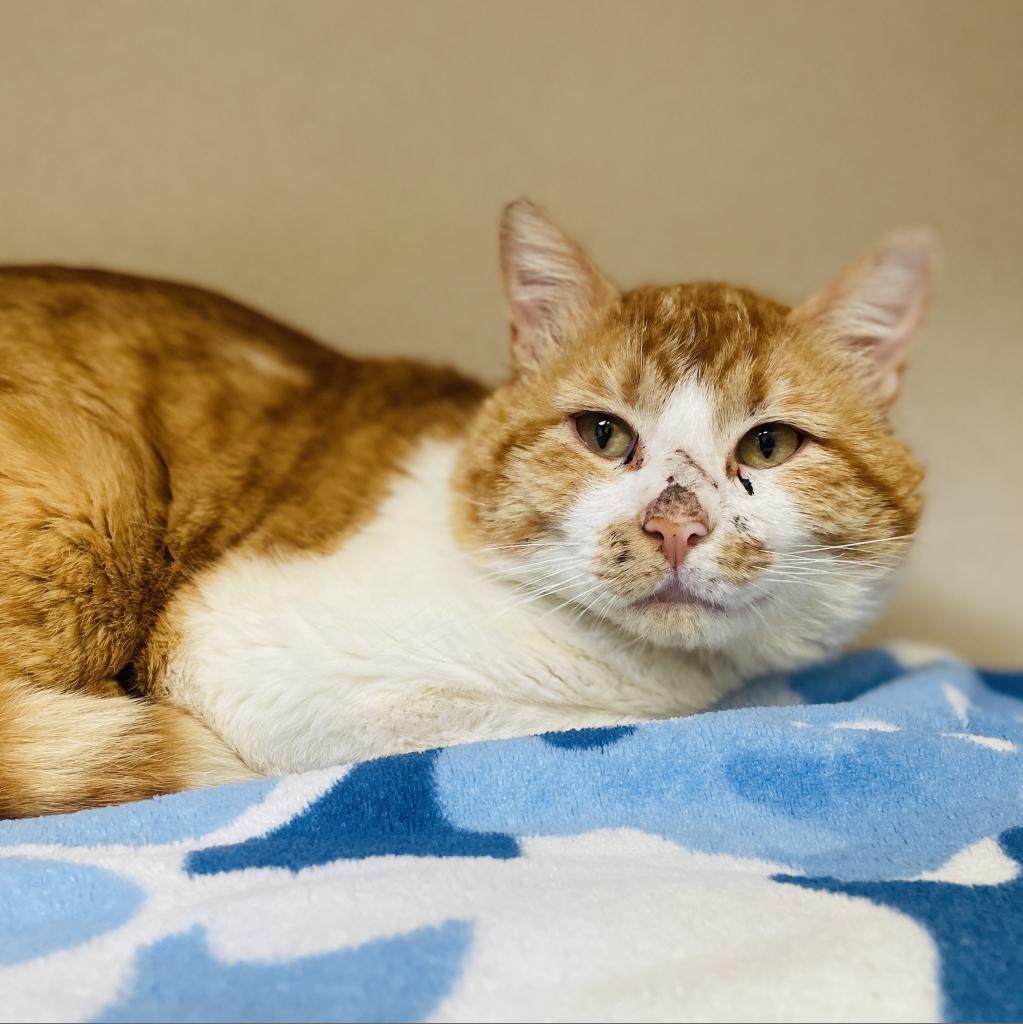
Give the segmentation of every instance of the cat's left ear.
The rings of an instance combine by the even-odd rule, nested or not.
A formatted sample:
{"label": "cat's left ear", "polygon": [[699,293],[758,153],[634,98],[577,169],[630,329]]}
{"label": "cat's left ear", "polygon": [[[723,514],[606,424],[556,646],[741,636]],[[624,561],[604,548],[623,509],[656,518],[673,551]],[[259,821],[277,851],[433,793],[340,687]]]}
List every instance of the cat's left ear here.
{"label": "cat's left ear", "polygon": [[859,361],[881,403],[890,403],[896,396],[911,343],[928,305],[936,246],[933,235],[925,229],[889,235],[866,257],[838,277],[832,284],[792,311],[789,318],[796,324],[808,326],[824,333],[832,343],[839,344]]}
{"label": "cat's left ear", "polygon": [[579,330],[595,320],[617,300],[619,293],[589,258],[580,245],[559,229],[541,210],[528,200],[520,199],[505,208],[501,221],[500,244],[501,268],[508,302],[512,336],[512,360],[516,371],[526,371],[537,367],[563,347]]}

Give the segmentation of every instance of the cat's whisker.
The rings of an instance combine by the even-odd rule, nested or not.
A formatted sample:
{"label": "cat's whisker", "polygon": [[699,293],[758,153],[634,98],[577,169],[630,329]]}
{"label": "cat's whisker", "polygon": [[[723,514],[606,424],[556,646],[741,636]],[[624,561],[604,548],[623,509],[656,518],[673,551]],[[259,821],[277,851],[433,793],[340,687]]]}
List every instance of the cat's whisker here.
{"label": "cat's whisker", "polygon": [[558,588],[562,585],[560,574],[553,574],[552,576],[543,578],[526,583],[522,583],[508,590],[508,597],[517,597],[522,594],[531,595],[536,595],[542,591],[546,592],[547,587]]}
{"label": "cat's whisker", "polygon": [[572,570],[580,568],[576,566],[564,566],[527,580],[518,580],[514,586],[510,587],[508,593],[513,594],[526,590],[535,590],[539,588],[544,588],[549,585],[559,586],[564,585],[566,580],[574,580],[580,578],[585,578],[588,574],[588,570],[580,569],[578,573],[573,574]]}
{"label": "cat's whisker", "polygon": [[[785,565],[776,565],[765,571],[780,571],[795,576],[809,577],[820,576],[832,578],[838,578],[846,575],[863,578],[876,578],[879,574],[876,568],[868,567],[864,569],[857,567],[850,567],[850,570],[845,570],[838,567],[831,569]],[[888,567],[878,567],[883,569]]]}
{"label": "cat's whisker", "polygon": [[[579,612],[573,619],[570,625],[574,626],[587,614],[591,612],[601,598],[601,596],[598,592],[592,599],[583,604]],[[586,592],[591,594],[593,590],[600,590],[604,585],[601,580],[596,587]],[[610,595],[611,599],[613,600],[614,595]],[[611,606],[608,603],[607,607]]]}
{"label": "cat's whisker", "polygon": [[763,571],[781,571],[797,575],[804,575],[808,576],[819,575],[834,576],[840,571],[837,567],[832,569],[825,569],[815,566],[804,566],[796,564],[777,562],[769,566]]}
{"label": "cat's whisker", "polygon": [[599,611],[595,613],[598,617],[603,618],[607,615],[608,611],[612,608],[618,596],[612,593],[608,595],[608,597],[604,604],[600,607]]}
{"label": "cat's whisker", "polygon": [[797,563],[775,562],[771,568],[794,573],[809,575],[841,576],[846,574],[866,578],[876,578],[898,568],[898,564],[879,564],[871,563],[860,565],[848,565],[836,564],[828,568],[801,565]]}
{"label": "cat's whisker", "polygon": [[822,551],[806,554],[799,552],[781,554],[779,557],[804,562],[812,562],[818,560],[831,564],[842,564],[846,565],[869,564],[869,560],[874,560],[882,562],[900,562],[904,556],[900,553],[886,553],[882,551],[867,551],[861,552],[855,549],[849,552],[839,551],[832,553]]}
{"label": "cat's whisker", "polygon": [[470,549],[475,555],[505,551],[518,551],[522,553],[527,553],[532,550],[544,548],[569,548],[579,546],[568,542],[550,541],[534,541],[510,544],[496,545]]}
{"label": "cat's whisker", "polygon": [[542,537],[528,540],[481,546],[471,548],[475,552],[493,550],[518,549],[528,549],[532,547],[551,546],[560,546],[569,547],[578,546],[578,543],[567,538],[554,539],[549,537]]}
{"label": "cat's whisker", "polygon": [[801,564],[854,565],[864,565],[897,563],[902,560],[902,555],[886,555],[882,552],[870,552],[871,562],[858,558],[851,560],[841,554],[821,554],[809,555],[787,552],[780,552],[775,555],[779,560],[797,562]]}
{"label": "cat's whisker", "polygon": [[[600,590],[604,585],[602,581],[598,581],[596,584],[584,590],[581,594],[575,595],[570,595],[562,602],[541,616],[541,620],[571,605],[579,603],[586,600],[593,594]],[[578,619],[578,617],[572,621],[572,626]]]}
{"label": "cat's whisker", "polygon": [[823,545],[803,547],[793,550],[793,554],[813,552],[844,550],[872,545],[912,540],[915,536],[915,532],[907,534],[878,538],[845,544],[835,545]]}
{"label": "cat's whisker", "polygon": [[576,599],[570,596],[552,607],[541,615],[537,621],[541,621],[573,604]]}
{"label": "cat's whisker", "polygon": [[586,571],[575,576],[564,579],[559,579],[556,583],[538,590],[532,590],[525,596],[502,606],[497,613],[498,617],[514,609],[561,591],[566,587],[588,576]]}
{"label": "cat's whisker", "polygon": [[629,651],[638,646],[642,643],[647,642],[647,638],[641,634],[637,634],[627,642],[619,646],[618,652]]}
{"label": "cat's whisker", "polygon": [[841,584],[868,585],[871,581],[863,577],[850,576],[846,577],[840,577],[836,575],[830,575],[826,578],[784,573],[765,573],[759,579],[764,580],[773,580],[796,583],[807,587],[826,588],[833,588]]}
{"label": "cat's whisker", "polygon": [[866,569],[889,569],[902,563],[902,558],[894,557],[875,556],[868,560],[850,560],[837,555],[833,556],[809,558],[782,554],[777,556],[773,564],[809,570],[836,571],[842,571]]}
{"label": "cat's whisker", "polygon": [[[789,576],[795,578],[804,578],[811,579],[817,577],[836,579],[846,574],[839,569],[829,570],[824,570],[816,568],[809,568],[775,564],[764,569],[762,575],[776,574]],[[848,575],[857,575],[855,570]]]}
{"label": "cat's whisker", "polygon": [[[837,579],[834,583],[821,580],[765,574],[759,578],[758,582],[768,582],[789,584],[821,590],[834,590]],[[847,584],[860,585],[860,581],[842,581]]]}
{"label": "cat's whisker", "polygon": [[868,569],[890,570],[899,566],[903,560],[895,558],[889,560],[851,561],[836,556],[832,558],[822,559],[796,559],[784,557],[777,558],[774,564],[790,567],[811,569],[824,567],[827,571],[838,571]]}
{"label": "cat's whisker", "polygon": [[[534,580],[520,582],[517,586],[510,589],[509,594],[517,594],[523,591],[537,592],[537,588],[542,588],[545,592],[552,592],[567,585],[567,581],[571,581],[583,578],[589,573],[583,572],[566,579],[562,570],[558,570],[544,575]],[[546,589],[550,587],[550,591]]]}
{"label": "cat's whisker", "polygon": [[766,630],[770,630],[770,626],[762,610],[755,604],[751,604],[747,606],[751,611],[755,612],[762,622]]}
{"label": "cat's whisker", "polygon": [[559,566],[576,565],[580,564],[581,560],[578,556],[562,556],[555,558],[546,558],[538,561],[496,566],[481,572],[479,579],[497,579],[501,578],[521,580],[542,571]]}
{"label": "cat's whisker", "polygon": [[539,563],[534,563],[527,566],[514,566],[495,569],[481,575],[480,579],[489,580],[494,579],[523,580],[527,573],[532,574],[564,566],[578,565],[579,559],[574,556],[566,556],[562,558],[546,560]]}

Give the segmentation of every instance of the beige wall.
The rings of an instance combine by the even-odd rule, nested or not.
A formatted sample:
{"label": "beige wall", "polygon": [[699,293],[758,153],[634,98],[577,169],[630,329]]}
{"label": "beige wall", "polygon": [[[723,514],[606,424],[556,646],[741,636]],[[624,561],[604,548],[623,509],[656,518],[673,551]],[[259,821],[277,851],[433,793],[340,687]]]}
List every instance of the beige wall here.
{"label": "beige wall", "polygon": [[495,266],[495,219],[504,200],[527,193],[550,207],[621,282],[722,275],[796,299],[891,226],[931,223],[942,235],[946,255],[937,302],[905,394],[899,420],[929,465],[930,512],[907,578],[879,633],[938,641],[986,663],[1023,663],[1023,551],[1019,538],[1023,435],[1018,406],[1023,360],[1020,240],[1023,236],[1023,4],[1016,2],[552,2],[383,3],[306,0],[149,0],[1,0],[0,120],[3,191],[0,260],[83,262],[196,280],[227,290],[354,350],[427,354],[492,377],[504,367],[504,320]]}

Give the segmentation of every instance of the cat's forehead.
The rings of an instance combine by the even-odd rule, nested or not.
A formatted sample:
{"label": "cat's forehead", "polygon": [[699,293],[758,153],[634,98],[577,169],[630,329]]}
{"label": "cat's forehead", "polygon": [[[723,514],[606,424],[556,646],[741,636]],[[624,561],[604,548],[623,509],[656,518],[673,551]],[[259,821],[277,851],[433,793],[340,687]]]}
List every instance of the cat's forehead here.
{"label": "cat's forehead", "polygon": [[636,339],[645,364],[658,370],[669,385],[696,375],[710,385],[725,381],[736,367],[765,370],[770,350],[784,334],[787,307],[751,291],[722,284],[700,283],[670,287],[637,289],[624,295],[617,314],[617,328],[627,337]]}
{"label": "cat's forehead", "polygon": [[639,289],[624,294],[619,305],[578,353],[577,370],[568,386],[588,390],[596,401],[606,397],[617,410],[636,412],[650,420],[665,419],[709,432],[747,418],[778,394],[792,389],[794,376],[800,376],[799,359],[793,360],[786,325],[787,307],[745,289],[715,284],[693,284]]}

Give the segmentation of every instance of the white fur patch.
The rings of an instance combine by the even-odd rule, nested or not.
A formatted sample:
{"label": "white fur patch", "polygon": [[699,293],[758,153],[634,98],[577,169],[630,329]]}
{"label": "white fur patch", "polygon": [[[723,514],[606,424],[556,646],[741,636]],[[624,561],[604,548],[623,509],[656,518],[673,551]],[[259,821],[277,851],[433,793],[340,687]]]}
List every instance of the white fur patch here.
{"label": "white fur patch", "polygon": [[533,600],[506,580],[491,577],[457,547],[449,525],[450,481],[458,446],[429,441],[420,448],[370,523],[332,554],[278,558],[240,554],[229,558],[201,580],[186,608],[183,645],[168,668],[167,685],[171,699],[198,712],[253,766],[268,772],[296,771],[439,745],[684,714],[707,707],[738,682],[725,668],[711,678],[682,652],[631,643],[607,624],[582,616],[577,605],[559,606],[559,598]]}

